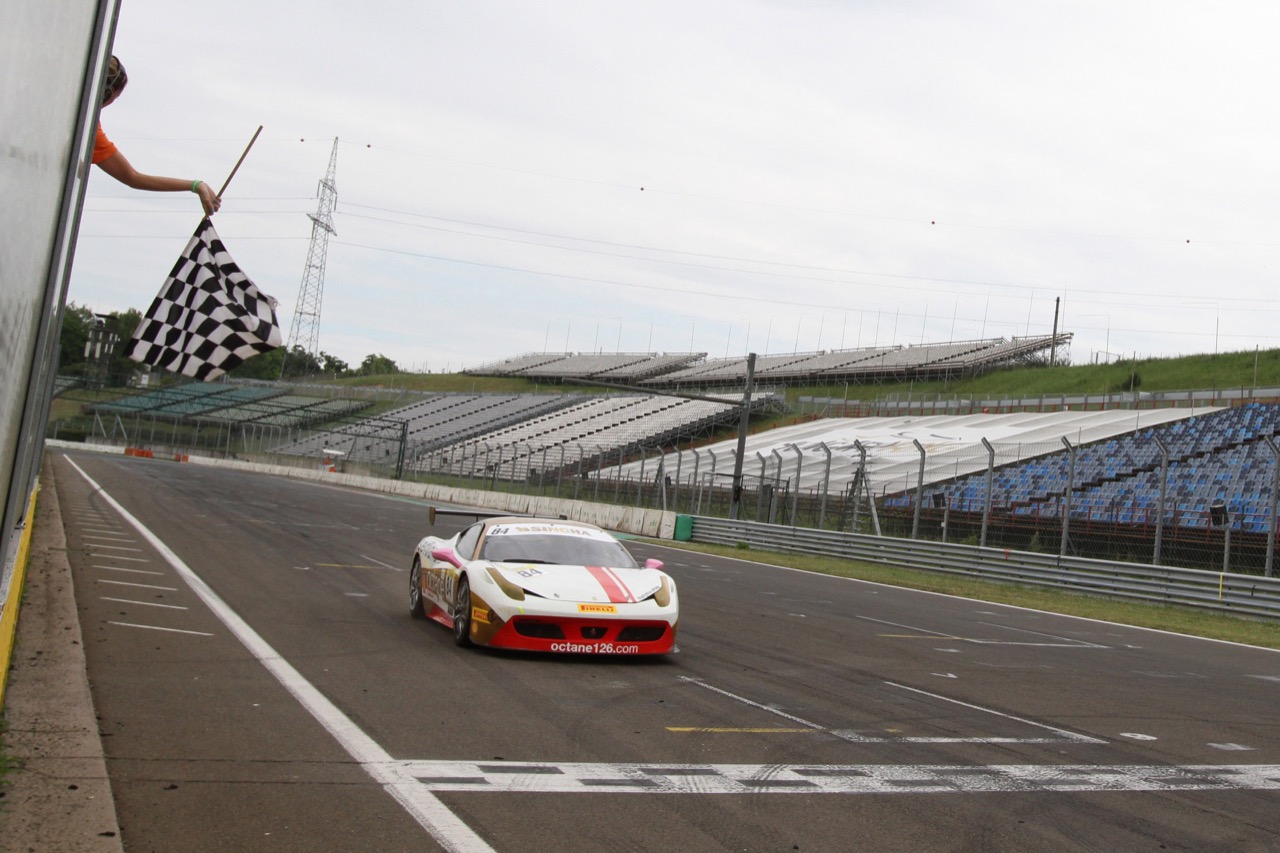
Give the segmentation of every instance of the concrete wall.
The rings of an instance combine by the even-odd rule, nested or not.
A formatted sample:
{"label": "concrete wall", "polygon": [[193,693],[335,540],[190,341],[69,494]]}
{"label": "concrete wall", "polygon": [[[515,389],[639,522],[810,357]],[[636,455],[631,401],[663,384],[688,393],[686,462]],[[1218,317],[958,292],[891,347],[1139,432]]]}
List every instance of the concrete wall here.
{"label": "concrete wall", "polygon": [[[653,538],[673,539],[676,512],[480,490],[464,489],[333,472],[319,468],[302,468],[193,456],[183,457],[186,463],[248,471],[381,492],[466,507],[509,512],[514,514],[559,517],[596,524],[605,529]],[[94,450],[110,453],[124,453],[126,448],[50,440],[48,447],[72,450]]]}
{"label": "concrete wall", "polygon": [[35,481],[57,364],[57,345],[88,166],[100,87],[119,0],[5,0],[0,36],[4,72],[0,82],[0,218],[0,493],[4,501],[0,517],[0,556],[8,581],[16,535]]}

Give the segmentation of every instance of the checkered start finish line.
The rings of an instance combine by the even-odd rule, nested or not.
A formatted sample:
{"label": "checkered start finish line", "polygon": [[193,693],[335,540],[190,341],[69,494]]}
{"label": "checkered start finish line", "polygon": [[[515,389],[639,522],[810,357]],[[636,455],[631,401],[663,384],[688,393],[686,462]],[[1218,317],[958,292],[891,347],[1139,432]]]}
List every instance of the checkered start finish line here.
{"label": "checkered start finish line", "polygon": [[128,344],[126,354],[130,359],[205,381],[215,379],[253,356],[282,346],[282,336],[275,312],[277,300],[261,292],[231,259],[208,217],[202,220]]}

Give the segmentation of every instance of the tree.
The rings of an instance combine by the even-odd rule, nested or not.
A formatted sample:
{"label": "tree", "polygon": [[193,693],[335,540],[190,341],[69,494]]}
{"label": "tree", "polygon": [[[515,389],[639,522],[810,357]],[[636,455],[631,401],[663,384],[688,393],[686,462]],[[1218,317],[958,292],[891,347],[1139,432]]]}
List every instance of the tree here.
{"label": "tree", "polygon": [[84,352],[90,329],[95,325],[96,319],[90,308],[72,303],[68,303],[63,313],[59,342],[59,371],[66,374],[78,374],[85,360]]}
{"label": "tree", "polygon": [[399,369],[394,360],[380,354],[370,354],[365,357],[358,371],[359,375],[367,376],[393,374],[400,373]]}
{"label": "tree", "polygon": [[[96,381],[104,382],[110,386],[123,386],[138,368],[138,364],[124,356],[125,345],[141,320],[141,313],[134,309],[102,315],[96,314],[88,307],[69,303],[64,312],[61,325],[59,344],[59,371],[64,374],[87,376],[91,371]],[[85,350],[92,333],[98,341],[114,341],[113,349],[105,355],[106,369],[105,375],[86,358]]]}
{"label": "tree", "polygon": [[295,344],[288,352],[284,359],[284,369],[283,374],[280,378],[305,378],[314,376],[320,372],[321,365],[314,355],[306,351],[300,346]]}
{"label": "tree", "polygon": [[105,316],[104,323],[107,330],[114,333],[116,344],[110,360],[109,375],[109,384],[117,386],[127,385],[130,377],[142,368],[140,364],[126,357],[125,352],[128,342],[142,320],[141,312],[136,309],[130,309],[122,313],[113,312]]}
{"label": "tree", "polygon": [[252,379],[273,381],[280,378],[282,366],[285,360],[285,349],[282,347],[263,353],[251,357],[235,368],[228,372],[228,377],[240,379]]}
{"label": "tree", "polygon": [[345,376],[351,372],[348,363],[337,357],[321,351],[320,355],[321,369],[324,374],[332,378],[337,378]]}

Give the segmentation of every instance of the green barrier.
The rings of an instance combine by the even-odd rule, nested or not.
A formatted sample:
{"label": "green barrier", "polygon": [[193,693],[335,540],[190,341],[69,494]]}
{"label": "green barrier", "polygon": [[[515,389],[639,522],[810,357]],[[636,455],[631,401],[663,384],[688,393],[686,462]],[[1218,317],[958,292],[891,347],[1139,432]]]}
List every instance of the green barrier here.
{"label": "green barrier", "polygon": [[679,541],[690,541],[692,538],[693,522],[693,517],[688,515],[677,515],[675,521],[674,536],[674,540]]}

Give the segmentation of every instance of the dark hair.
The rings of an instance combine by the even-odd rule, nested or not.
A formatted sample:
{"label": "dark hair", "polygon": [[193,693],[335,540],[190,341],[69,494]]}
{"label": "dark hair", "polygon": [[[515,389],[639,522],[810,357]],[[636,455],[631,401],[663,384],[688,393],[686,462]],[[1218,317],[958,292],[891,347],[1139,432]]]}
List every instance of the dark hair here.
{"label": "dark hair", "polygon": [[113,97],[123,91],[128,81],[128,76],[122,63],[114,55],[110,58],[107,68],[103,97],[103,103],[107,102]]}

